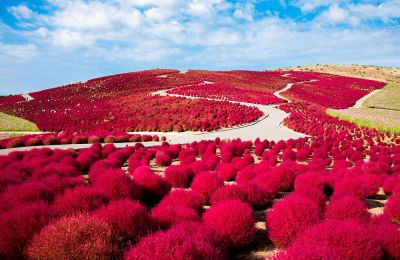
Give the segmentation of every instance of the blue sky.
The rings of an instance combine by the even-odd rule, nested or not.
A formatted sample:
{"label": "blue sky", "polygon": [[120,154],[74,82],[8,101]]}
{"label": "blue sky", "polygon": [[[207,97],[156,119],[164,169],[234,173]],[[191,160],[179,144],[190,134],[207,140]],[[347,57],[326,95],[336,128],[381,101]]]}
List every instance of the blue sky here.
{"label": "blue sky", "polygon": [[218,0],[108,0],[98,1],[76,0],[38,0],[32,1],[0,0],[0,94],[23,93],[56,86],[104,75],[159,67],[182,69],[195,68],[217,70],[242,69],[262,70],[292,65],[321,64],[367,64],[400,66],[400,0],[375,1],[325,0],[244,0],[240,1]]}

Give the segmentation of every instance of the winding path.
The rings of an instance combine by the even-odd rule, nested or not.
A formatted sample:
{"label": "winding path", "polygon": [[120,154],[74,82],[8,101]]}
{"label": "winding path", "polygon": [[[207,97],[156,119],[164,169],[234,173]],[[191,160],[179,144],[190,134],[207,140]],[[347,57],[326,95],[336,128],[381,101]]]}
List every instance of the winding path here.
{"label": "winding path", "polygon": [[[198,132],[188,131],[179,133],[177,132],[128,132],[131,134],[147,134],[152,135],[165,136],[170,144],[183,143],[190,143],[195,141],[208,140],[213,140],[218,137],[222,139],[231,139],[240,138],[243,140],[255,140],[256,138],[272,140],[276,141],[301,138],[308,136],[285,127],[282,123],[283,121],[289,114],[279,109],[278,106],[285,103],[269,105],[264,105],[242,102],[224,100],[189,96],[166,93],[170,89],[157,91],[152,93],[154,95],[180,97],[195,99],[204,99],[216,101],[224,101],[232,103],[238,103],[242,105],[256,107],[265,114],[265,115],[256,121],[249,124],[234,127],[210,132]],[[38,148],[49,147],[55,149],[66,149],[70,148],[79,149],[92,146],[89,144],[70,144],[68,145],[60,145],[33,147],[25,147],[0,150],[0,155],[15,151],[24,151]],[[281,93],[290,89],[293,85],[293,83],[288,83],[284,88],[274,93],[275,96],[290,102],[290,100],[280,95]],[[123,147],[134,144],[132,143],[116,143],[116,147]],[[160,144],[160,142],[147,142],[143,145],[150,146]],[[210,82],[204,82],[207,84]]]}
{"label": "winding path", "polygon": [[24,99],[25,97],[25,101],[30,101],[34,99],[30,94],[23,94],[21,95]]}

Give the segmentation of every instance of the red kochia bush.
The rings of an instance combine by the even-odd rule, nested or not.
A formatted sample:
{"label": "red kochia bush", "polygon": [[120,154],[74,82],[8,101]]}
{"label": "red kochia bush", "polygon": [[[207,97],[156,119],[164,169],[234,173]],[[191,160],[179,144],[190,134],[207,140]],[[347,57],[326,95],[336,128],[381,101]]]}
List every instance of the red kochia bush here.
{"label": "red kochia bush", "polygon": [[35,202],[20,206],[12,210],[7,212],[0,216],[0,259],[22,259],[24,255],[24,249],[35,233],[39,231],[43,227],[55,216],[45,203],[41,202]]}
{"label": "red kochia bush", "polygon": [[120,169],[116,170],[110,170],[105,173],[97,177],[95,183],[92,185],[100,190],[104,191],[111,200],[117,200],[121,199],[130,198],[136,199],[140,198],[140,189],[136,183],[126,174]]}
{"label": "red kochia bush", "polygon": [[368,230],[367,226],[356,221],[352,220],[338,221],[340,220],[327,220],[308,229],[302,233],[294,243],[294,245],[299,243],[302,244],[328,246],[334,249],[338,254],[347,259],[371,259],[382,259],[383,256],[381,246]]}
{"label": "red kochia bush", "polygon": [[224,240],[219,235],[219,234],[200,223],[183,223],[172,228],[166,232],[158,232],[145,237],[137,245],[133,247],[127,252],[126,257],[127,260],[152,260],[156,259],[175,260],[221,259],[225,259],[222,245]]}
{"label": "red kochia bush", "polygon": [[346,258],[338,254],[333,248],[328,245],[310,244],[304,244],[298,243],[292,246],[291,246],[286,250],[279,252],[272,260],[346,260]]}
{"label": "red kochia bush", "polygon": [[166,179],[172,186],[172,187],[179,188],[185,188],[189,186],[189,183],[193,175],[193,172],[189,166],[184,164],[180,164],[182,165],[174,165],[170,166],[165,170],[164,174]]}
{"label": "red kochia bush", "polygon": [[276,197],[280,189],[280,176],[277,174],[273,172],[266,172],[256,176],[253,180],[251,181],[258,184],[259,186],[270,194],[272,198]]}
{"label": "red kochia bush", "polygon": [[204,213],[203,218],[205,224],[214,229],[225,237],[233,247],[242,247],[252,242],[256,231],[255,225],[256,221],[251,207],[246,203],[236,200],[226,200],[214,205]]}
{"label": "red kochia bush", "polygon": [[400,230],[395,225],[389,224],[384,223],[384,224],[371,225],[369,231],[370,229],[371,234],[378,242],[383,249],[384,253],[384,259],[400,259]]}
{"label": "red kochia bush", "polygon": [[374,175],[369,174],[365,174],[360,176],[354,177],[346,177],[341,180],[335,184],[334,191],[332,199],[335,199],[341,197],[350,195],[355,196],[361,199],[365,199],[370,196],[374,195],[378,192],[380,184],[379,183],[379,179]]}
{"label": "red kochia bush", "polygon": [[223,179],[216,174],[217,173],[207,172],[203,172],[196,175],[191,184],[191,189],[202,197],[204,202],[208,202],[211,196],[218,188],[223,186],[224,184]]}
{"label": "red kochia bush", "polygon": [[365,222],[369,222],[370,214],[368,211],[366,204],[359,200],[357,197],[347,196],[330,202],[326,210],[325,215],[326,219],[334,219],[341,220],[352,219]]}
{"label": "red kochia bush", "polygon": [[158,205],[159,206],[163,205],[164,206],[171,206],[175,207],[178,206],[182,206],[194,209],[199,212],[203,209],[203,205],[202,198],[196,193],[192,191],[188,190],[181,189],[177,189],[172,191],[163,198]]}
{"label": "red kochia bush", "polygon": [[64,194],[57,196],[53,204],[53,209],[58,213],[65,215],[72,215],[78,213],[83,213],[92,211],[100,207],[104,204],[108,203],[109,200],[106,193],[103,191],[93,187],[82,186],[74,189],[66,191]]}
{"label": "red kochia bush", "polygon": [[165,196],[171,190],[171,186],[165,179],[160,176],[156,174],[146,165],[138,167],[134,172],[133,177],[134,181],[139,184],[142,194],[142,200],[149,204],[153,204],[159,202],[163,196]]}
{"label": "red kochia bush", "polygon": [[116,201],[111,202],[108,206],[101,208],[94,213],[95,217],[100,219],[109,224],[117,235],[119,239],[128,240],[132,243],[138,242],[140,238],[147,234],[147,233],[153,229],[153,222],[147,212],[146,208],[139,203],[128,199],[124,200]]}
{"label": "red kochia bush", "polygon": [[70,217],[65,217],[43,228],[39,234],[35,236],[28,250],[28,256],[33,259],[108,259],[116,257],[114,253],[116,249],[116,240],[113,235],[112,228],[106,223],[98,219],[85,215],[78,215]]}
{"label": "red kochia bush", "polygon": [[384,208],[384,216],[388,218],[392,223],[398,226],[400,226],[400,194],[398,194],[390,196]]}
{"label": "red kochia bush", "polygon": [[170,165],[172,161],[171,156],[166,153],[167,152],[161,151],[157,151],[155,156],[156,164],[159,166],[166,166]]}
{"label": "red kochia bush", "polygon": [[316,223],[320,220],[320,209],[314,201],[300,195],[294,194],[276,203],[267,214],[266,219],[266,224],[268,235],[272,242],[279,247],[285,247],[291,243],[296,237],[300,233],[307,227]]}
{"label": "red kochia bush", "polygon": [[214,205],[222,201],[235,199],[239,200],[243,202],[247,202],[247,197],[245,192],[237,185],[225,185],[216,190],[211,197],[211,205]]}
{"label": "red kochia bush", "polygon": [[257,183],[251,182],[246,182],[244,183],[239,185],[242,191],[245,193],[247,202],[255,208],[258,209],[258,208],[262,208],[268,205],[272,202],[272,198],[270,194],[265,190],[260,187]]}
{"label": "red kochia bush", "polygon": [[236,175],[237,172],[235,168],[232,164],[228,163],[222,163],[217,167],[217,171],[220,177],[221,176],[224,180],[225,181],[231,181],[235,179]]}
{"label": "red kochia bush", "polygon": [[192,208],[187,207],[183,206],[170,206],[165,204],[161,204],[156,207],[152,209],[151,214],[152,218],[157,222],[162,229],[166,229],[176,224],[184,222],[193,221],[201,221],[197,211]]}

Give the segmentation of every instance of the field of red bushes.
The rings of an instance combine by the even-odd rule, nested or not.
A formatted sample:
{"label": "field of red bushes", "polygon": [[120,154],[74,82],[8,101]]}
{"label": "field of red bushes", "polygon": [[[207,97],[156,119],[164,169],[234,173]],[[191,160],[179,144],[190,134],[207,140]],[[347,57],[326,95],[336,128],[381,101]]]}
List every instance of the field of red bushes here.
{"label": "field of red bushes", "polygon": [[[382,86],[377,83],[345,79],[334,88],[323,80],[332,80],[333,76],[323,74],[317,79],[324,83],[318,86],[317,81],[304,83],[304,96],[293,98],[294,102],[280,105],[281,109],[291,114],[283,123],[293,130],[307,134],[311,137],[277,142],[266,140],[205,140],[188,144],[171,144],[164,142],[159,146],[145,147],[140,142],[118,150],[112,143],[102,145],[98,142],[110,137],[110,133],[97,134],[95,138],[88,134],[64,137],[73,143],[77,140],[88,143],[91,138],[94,144],[89,148],[78,150],[37,149],[25,152],[16,151],[0,158],[0,259],[235,259],[400,259],[400,136],[366,128],[328,116],[325,112],[326,107],[350,106],[362,95]],[[232,77],[229,73],[196,71],[187,75],[164,71],[155,74],[165,76],[156,78],[180,82],[182,86]],[[217,83],[245,90],[245,81],[254,78],[254,90],[260,91],[264,73],[236,72],[240,80]],[[137,141],[159,140],[157,136],[130,136],[122,134],[113,134],[114,142],[120,138]],[[315,75],[293,74],[282,78],[298,77],[298,82],[313,79]],[[322,99],[317,96],[319,87],[330,94]],[[344,88],[348,90],[339,103],[335,101]],[[33,137],[20,141],[26,144]],[[288,73],[276,72],[274,77]],[[359,93],[355,96],[349,95],[352,91]],[[296,95],[289,91],[286,96]]]}

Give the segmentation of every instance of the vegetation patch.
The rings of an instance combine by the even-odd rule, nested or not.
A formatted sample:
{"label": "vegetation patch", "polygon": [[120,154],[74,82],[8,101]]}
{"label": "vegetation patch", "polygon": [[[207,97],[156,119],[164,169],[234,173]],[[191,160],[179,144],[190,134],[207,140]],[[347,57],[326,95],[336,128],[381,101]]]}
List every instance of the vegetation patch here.
{"label": "vegetation patch", "polygon": [[33,123],[27,120],[13,116],[0,112],[0,131],[30,131],[34,132],[35,131],[39,131],[38,127]]}

